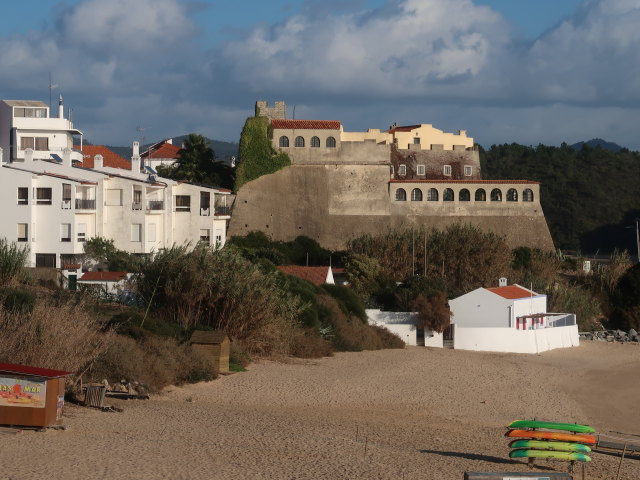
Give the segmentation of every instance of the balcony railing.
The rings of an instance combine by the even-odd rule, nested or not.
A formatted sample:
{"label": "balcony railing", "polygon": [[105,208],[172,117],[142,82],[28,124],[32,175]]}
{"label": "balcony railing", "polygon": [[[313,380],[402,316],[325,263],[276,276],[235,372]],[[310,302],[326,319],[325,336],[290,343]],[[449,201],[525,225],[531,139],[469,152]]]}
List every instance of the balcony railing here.
{"label": "balcony railing", "polygon": [[132,210],[142,210],[142,203],[140,202],[136,202],[132,203]]}
{"label": "balcony railing", "polygon": [[215,209],[215,215],[218,215],[229,216],[231,211],[231,207],[225,206],[216,206]]}
{"label": "balcony railing", "polygon": [[205,208],[201,207],[200,210],[200,216],[210,216],[210,208],[208,207]]}
{"label": "balcony railing", "polygon": [[164,201],[160,200],[151,200],[147,202],[147,210],[159,211],[164,210]]}
{"label": "balcony railing", "polygon": [[79,210],[95,210],[96,206],[96,202],[95,199],[91,200],[81,199],[76,199],[75,202],[75,208]]}
{"label": "balcony railing", "polygon": [[61,209],[71,209],[71,200],[69,199],[65,200],[63,200],[61,204]]}

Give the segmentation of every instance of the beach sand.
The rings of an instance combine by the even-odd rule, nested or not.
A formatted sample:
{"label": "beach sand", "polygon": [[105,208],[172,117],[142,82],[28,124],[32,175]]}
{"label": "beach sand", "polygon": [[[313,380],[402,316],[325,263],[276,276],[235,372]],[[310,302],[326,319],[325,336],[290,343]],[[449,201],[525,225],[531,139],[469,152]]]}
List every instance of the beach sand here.
{"label": "beach sand", "polygon": [[[250,366],[249,370],[206,383],[172,388],[148,401],[106,401],[124,408],[124,413],[110,413],[69,405],[65,415],[69,431],[22,432],[0,429],[0,478],[20,480],[37,477],[52,479],[403,479],[462,479],[465,471],[529,471],[524,461],[509,459],[505,425],[515,419],[538,419],[589,424],[602,433],[622,437],[618,432],[640,434],[640,345],[585,342],[580,347],[530,355],[501,354],[420,348],[341,354],[317,360],[264,361]],[[586,468],[587,479],[615,479],[620,456],[595,452]],[[620,479],[640,479],[640,455],[623,461]],[[567,472],[568,463],[537,460],[539,472]],[[583,478],[578,464],[575,479]]]}

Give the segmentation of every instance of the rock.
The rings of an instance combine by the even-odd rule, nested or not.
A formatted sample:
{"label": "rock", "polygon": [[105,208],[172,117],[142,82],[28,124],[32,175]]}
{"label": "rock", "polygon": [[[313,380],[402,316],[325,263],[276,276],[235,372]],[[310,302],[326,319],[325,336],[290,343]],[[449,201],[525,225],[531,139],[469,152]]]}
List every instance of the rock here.
{"label": "rock", "polygon": [[638,335],[638,334],[636,330],[632,328],[633,329],[630,329],[628,333],[629,337],[633,337]]}

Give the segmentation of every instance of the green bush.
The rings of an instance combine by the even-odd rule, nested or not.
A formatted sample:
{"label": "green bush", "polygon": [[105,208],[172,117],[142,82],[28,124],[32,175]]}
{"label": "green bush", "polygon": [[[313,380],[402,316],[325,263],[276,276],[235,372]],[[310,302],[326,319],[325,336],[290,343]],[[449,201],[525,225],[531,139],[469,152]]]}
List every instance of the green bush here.
{"label": "green bush", "polygon": [[10,242],[5,238],[0,238],[0,285],[5,285],[19,278],[23,275],[24,268],[27,263],[29,255],[29,250],[28,246],[20,246],[15,242]]}
{"label": "green bush", "polygon": [[36,297],[34,293],[30,291],[17,288],[6,288],[0,290],[0,298],[5,309],[10,312],[19,314],[30,313],[32,312],[36,302]]}
{"label": "green bush", "polygon": [[331,333],[328,339],[336,351],[350,351],[377,350],[383,348],[383,342],[373,329],[358,318],[344,314],[342,310],[335,299],[328,295],[320,295],[318,298],[319,305],[325,307],[319,309],[322,319],[322,323],[327,327],[331,327]]}
{"label": "green bush", "polygon": [[383,327],[379,326],[371,326],[370,328],[375,332],[380,339],[382,343],[382,348],[387,349],[404,349],[406,345],[404,341],[398,336],[387,329]]}
{"label": "green bush", "polygon": [[301,329],[296,332],[292,339],[291,352],[290,350],[291,355],[301,358],[315,358],[331,356],[333,355],[333,350],[330,342],[321,337],[315,329]]}
{"label": "green bush", "polygon": [[269,121],[266,117],[250,117],[246,121],[241,133],[239,147],[238,158],[238,165],[236,169],[235,190],[239,190],[241,186],[250,181],[260,177],[277,171],[292,164],[288,155],[283,152],[278,152],[273,148],[267,132],[270,128]]}
{"label": "green bush", "polygon": [[364,306],[361,300],[353,290],[343,285],[335,285],[325,284],[321,287],[334,298],[345,315],[352,315],[366,323],[367,321],[367,317]]}

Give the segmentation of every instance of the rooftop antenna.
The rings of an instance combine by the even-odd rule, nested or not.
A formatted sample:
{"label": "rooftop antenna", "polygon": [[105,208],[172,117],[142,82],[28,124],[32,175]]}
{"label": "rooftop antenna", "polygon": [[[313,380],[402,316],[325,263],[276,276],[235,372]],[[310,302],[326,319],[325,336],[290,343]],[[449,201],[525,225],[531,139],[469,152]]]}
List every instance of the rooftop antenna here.
{"label": "rooftop antenna", "polygon": [[293,109],[293,118],[291,119],[295,120],[295,110],[296,106],[294,104]]}
{"label": "rooftop antenna", "polygon": [[52,76],[50,71],[49,74],[49,116],[51,115],[52,101],[52,90],[55,89],[59,88],[59,84],[52,84]]}
{"label": "rooftop antenna", "polygon": [[152,127],[145,127],[137,126],[136,129],[140,134],[140,152],[144,152],[144,145],[146,138],[144,134],[145,130],[146,130]]}

